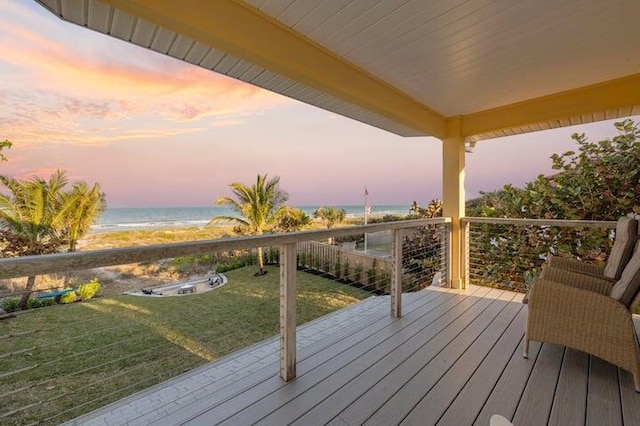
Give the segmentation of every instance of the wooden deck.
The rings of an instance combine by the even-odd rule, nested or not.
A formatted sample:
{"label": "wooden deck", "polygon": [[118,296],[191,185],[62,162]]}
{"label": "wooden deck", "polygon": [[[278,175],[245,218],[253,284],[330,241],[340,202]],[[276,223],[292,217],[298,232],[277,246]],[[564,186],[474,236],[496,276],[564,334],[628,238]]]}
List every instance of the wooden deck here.
{"label": "wooden deck", "polygon": [[[384,297],[369,299],[369,309],[356,320],[346,314],[350,309],[364,309],[358,305],[324,319],[340,326],[298,350],[298,378],[287,384],[278,378],[277,339],[260,344],[78,418],[71,424],[238,425],[322,425],[415,425],[488,425],[491,414],[500,414],[512,420],[515,425],[640,425],[640,395],[634,393],[630,374],[587,354],[553,345],[532,343],[529,360],[521,356],[526,310],[519,294],[487,288],[473,287],[465,292],[435,289],[404,295],[404,316],[397,320],[390,319],[388,298]],[[242,368],[228,369],[241,358]],[[321,330],[321,320],[312,325]]]}

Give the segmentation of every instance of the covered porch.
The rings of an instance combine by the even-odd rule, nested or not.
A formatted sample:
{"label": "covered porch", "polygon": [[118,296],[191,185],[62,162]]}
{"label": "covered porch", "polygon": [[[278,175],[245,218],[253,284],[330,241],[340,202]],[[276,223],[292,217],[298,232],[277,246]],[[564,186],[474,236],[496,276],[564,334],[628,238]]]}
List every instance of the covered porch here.
{"label": "covered porch", "polygon": [[485,139],[640,114],[640,58],[629,53],[640,41],[635,18],[640,12],[640,3],[631,0],[610,2],[586,0],[558,9],[555,2],[466,1],[425,3],[420,1],[396,2],[354,0],[346,2],[149,0],[37,0],[57,17],[404,136],[432,136],[442,140],[443,196],[447,230],[445,280],[450,289],[436,288],[401,294],[402,244],[395,244],[391,296],[377,297],[295,329],[295,245],[307,239],[359,232],[354,230],[246,239],[104,253],[61,254],[44,259],[3,259],[1,277],[12,277],[205,253],[228,248],[252,248],[268,243],[281,247],[281,335],[73,420],[74,424],[290,424],[487,424],[491,414],[501,414],[519,424],[636,424],[640,418],[640,397],[634,393],[630,374],[588,355],[552,345],[533,344],[528,361],[521,356],[526,310],[520,294],[471,285],[469,258],[469,222],[465,220],[465,149]]}
{"label": "covered porch", "polygon": [[634,392],[631,374],[587,354],[550,344],[532,344],[529,360],[521,357],[526,307],[521,302],[522,294],[472,285],[466,292],[433,287],[404,296],[405,316],[394,320],[388,315],[389,297],[374,297],[298,328],[298,377],[288,384],[278,377],[279,341],[273,338],[75,419],[67,424],[98,425],[158,425],[269,424],[330,425],[397,424],[488,425],[492,414],[501,414],[517,425],[633,425],[640,419],[640,395]]}

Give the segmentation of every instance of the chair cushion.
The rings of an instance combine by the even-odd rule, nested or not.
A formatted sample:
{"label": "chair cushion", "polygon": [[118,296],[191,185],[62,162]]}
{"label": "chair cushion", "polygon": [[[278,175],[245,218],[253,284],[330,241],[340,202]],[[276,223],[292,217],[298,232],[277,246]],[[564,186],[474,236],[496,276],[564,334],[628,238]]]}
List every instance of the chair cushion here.
{"label": "chair cushion", "polygon": [[620,279],[616,283],[611,290],[610,296],[627,306],[629,306],[640,289],[640,251],[635,253],[625,268]]}
{"label": "chair cushion", "polygon": [[638,221],[627,217],[623,217],[618,220],[616,228],[616,233],[613,247],[604,270],[604,277],[614,280],[620,279],[627,263],[632,256],[634,252],[635,245],[638,238]]}

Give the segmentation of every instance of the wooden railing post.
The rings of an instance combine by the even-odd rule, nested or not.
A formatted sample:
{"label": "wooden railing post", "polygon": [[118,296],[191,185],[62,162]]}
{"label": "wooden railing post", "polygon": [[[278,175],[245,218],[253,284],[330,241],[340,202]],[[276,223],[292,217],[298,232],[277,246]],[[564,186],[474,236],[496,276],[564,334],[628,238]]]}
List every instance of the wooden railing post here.
{"label": "wooden railing post", "polygon": [[443,225],[443,245],[444,259],[445,263],[444,268],[446,276],[444,282],[447,287],[452,288],[450,279],[452,271],[451,255],[452,245],[451,241],[452,237],[451,224],[448,223]]}
{"label": "wooden railing post", "polygon": [[282,245],[280,249],[280,341],[281,345],[280,350],[280,377],[286,381],[290,381],[296,377],[296,274],[297,270],[296,266],[297,248],[296,243]]}
{"label": "wooden railing post", "polygon": [[463,218],[461,222],[461,234],[463,239],[462,246],[464,251],[463,254],[463,274],[464,280],[463,284],[465,289],[470,285],[470,264],[469,266],[470,258],[470,222]]}
{"label": "wooden railing post", "polygon": [[393,230],[392,255],[391,282],[390,296],[391,302],[391,316],[394,318],[400,318],[402,314],[402,236],[400,228]]}

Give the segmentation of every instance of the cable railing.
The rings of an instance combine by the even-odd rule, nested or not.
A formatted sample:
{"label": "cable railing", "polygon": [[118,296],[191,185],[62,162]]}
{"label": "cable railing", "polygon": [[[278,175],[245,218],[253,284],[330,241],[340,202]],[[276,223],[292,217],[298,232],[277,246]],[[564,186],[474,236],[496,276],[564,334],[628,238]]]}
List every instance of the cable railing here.
{"label": "cable railing", "polygon": [[[390,304],[394,314],[401,314],[401,292],[416,291],[432,283],[445,282],[447,275],[448,219],[435,219],[378,224],[329,230],[93,251],[7,259],[0,259],[0,288],[4,288],[0,303],[21,297],[26,274],[38,275],[36,290],[30,300],[37,300],[36,296],[67,288],[77,289],[82,283],[95,277],[102,285],[100,296],[91,300],[65,304],[60,299],[46,298],[52,306],[7,312],[0,325],[0,424],[57,424],[278,334],[284,336],[281,350],[281,377],[291,379],[295,374],[296,326],[372,296],[392,295]],[[394,238],[386,256],[380,251],[363,252],[335,245],[338,237],[361,234],[365,231],[387,232]],[[209,286],[207,271],[218,268],[226,283],[205,292],[200,288]],[[266,274],[259,276],[255,253],[258,247],[263,247]],[[177,297],[160,297],[159,292],[186,291]],[[121,295],[124,287],[130,287],[136,295]],[[185,283],[186,276],[194,273],[196,277]],[[180,287],[171,289],[176,280]],[[192,294],[189,285],[198,289]]]}
{"label": "cable railing", "polygon": [[540,273],[542,266],[548,257],[553,255],[571,257],[592,263],[604,264],[613,244],[616,221],[585,221],[467,217],[462,220],[468,231],[467,242],[467,283],[496,287],[523,292],[527,290],[532,280]]}
{"label": "cable railing", "polygon": [[[367,252],[363,250],[363,245],[358,244],[354,245],[336,240],[313,240],[297,243],[297,269],[344,284],[348,288],[352,288],[363,294],[370,296],[384,296],[393,295],[393,280],[396,244],[399,248],[398,253],[398,264],[397,293],[402,295],[421,290],[431,285],[442,286],[448,283],[448,266],[450,228],[448,223],[439,223],[435,222],[389,231],[378,231],[373,238],[368,238]],[[298,303],[302,305],[301,296],[311,296],[301,291],[298,294]],[[361,235],[356,241],[363,241],[365,235]],[[342,297],[349,298],[352,294],[343,294]],[[329,304],[340,303],[333,299]],[[393,311],[394,315],[399,316],[400,312]],[[396,309],[400,309],[400,300]]]}

